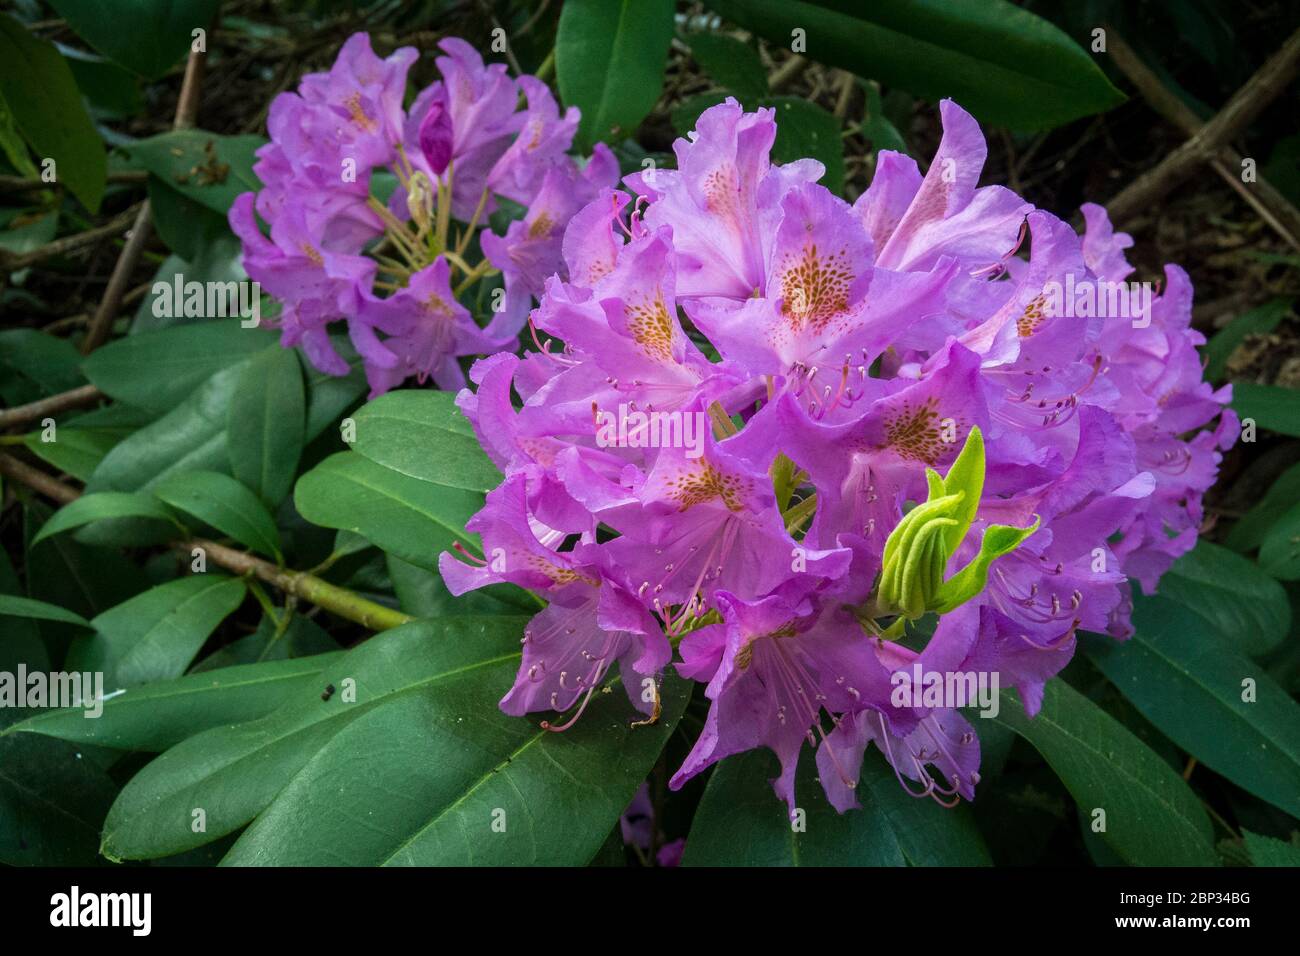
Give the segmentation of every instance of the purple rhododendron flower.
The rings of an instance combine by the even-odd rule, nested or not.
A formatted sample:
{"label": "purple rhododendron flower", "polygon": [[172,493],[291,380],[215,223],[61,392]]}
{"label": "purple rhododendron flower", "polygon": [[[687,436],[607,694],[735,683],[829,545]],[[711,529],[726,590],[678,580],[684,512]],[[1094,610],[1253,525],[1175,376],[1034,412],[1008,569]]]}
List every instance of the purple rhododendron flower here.
{"label": "purple rhododendron flower", "polygon": [[[710,707],[703,730],[671,783],[674,788],[730,754],[767,746],[781,761],[775,791],[794,810],[794,777],[806,742],[832,805],[849,810],[867,748],[874,744],[910,793],[950,804],[973,798],[979,778],[979,736],[959,709],[975,701],[928,694],[934,678],[968,675],[1017,689],[1031,716],[1041,705],[1043,685],[1071,659],[1077,629],[1129,636],[1130,577],[1150,591],[1173,560],[1192,546],[1202,519],[1201,498],[1238,431],[1228,387],[1215,391],[1202,378],[1187,274],[1169,265],[1158,289],[1130,281],[1129,237],[1113,231],[1103,208],[1086,205],[1084,235],[1001,186],[977,186],[987,150],[976,121],[950,100],[942,103],[943,141],[924,176],[910,158],[883,150],[870,188],[852,207],[818,184],[819,163],[773,164],[774,114],[728,101],[702,114],[696,133],[675,143],[677,170],[646,170],[625,180],[635,197],[568,168],[492,170],[488,182],[539,183],[529,216],[483,246],[508,279],[544,293],[529,318],[537,350],[481,360],[457,401],[506,479],[469,526],[484,539],[482,567],[444,553],[440,568],[453,594],[503,580],[537,591],[551,602],[525,630],[522,668],[501,706],[509,713],[560,711],[569,726],[616,664],[635,707],[657,714],[656,675],[674,655],[680,675],[705,684]],[[547,124],[561,123],[547,98],[529,88],[530,143],[548,157]],[[329,257],[312,294],[339,303],[349,271]],[[289,239],[259,254],[289,275],[303,267]],[[519,139],[499,163],[516,163]]]}
{"label": "purple rhododendron flower", "polygon": [[[363,363],[373,398],[413,376],[451,389],[465,385],[458,358],[514,350],[529,309],[551,275],[565,272],[560,250],[565,227],[576,211],[618,180],[617,164],[603,145],[583,168],[567,155],[579,119],[575,108],[562,115],[545,84],[531,77],[510,78],[502,64],[486,65],[470,45],[453,37],[442,40],[437,65],[442,77],[404,106],[408,72],[419,54],[408,46],[381,60],[373,51],[366,33],[349,38],[329,72],[303,76],[297,92],[283,92],[272,102],[268,116],[269,143],[259,150],[255,170],[264,188],[240,196],[230,210],[230,225],[243,242],[245,270],[283,305],[277,322],[284,347],[302,346],[311,363],[326,373],[343,376],[351,369],[332,333],[341,322]],[[486,330],[456,300],[456,290],[496,270],[504,274],[505,294]],[[480,238],[484,260],[472,266],[466,260],[472,238],[502,198],[526,207],[527,215],[500,237],[484,230]],[[379,187],[397,181],[385,201]],[[458,240],[450,223],[460,222]]]}

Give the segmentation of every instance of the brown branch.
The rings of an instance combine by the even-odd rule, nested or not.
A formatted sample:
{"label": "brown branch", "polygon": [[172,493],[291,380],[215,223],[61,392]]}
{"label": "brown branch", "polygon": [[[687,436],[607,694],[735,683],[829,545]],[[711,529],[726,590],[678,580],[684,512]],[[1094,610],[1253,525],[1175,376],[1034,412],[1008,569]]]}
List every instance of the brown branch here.
{"label": "brown branch", "polygon": [[[61,188],[62,183],[49,183],[39,179],[13,175],[0,175],[0,192],[19,193]],[[142,170],[124,170],[107,173],[107,183],[124,184],[142,184],[147,181],[148,173]]]}
{"label": "brown branch", "polygon": [[[1112,218],[1117,222],[1132,218],[1149,208],[1202,165],[1214,161],[1231,140],[1237,137],[1291,82],[1300,68],[1300,30],[1296,30],[1269,60],[1239,89],[1210,121],[1199,127],[1191,137],[1153,168],[1140,176],[1107,204]],[[1180,126],[1187,119],[1179,110],[1171,114],[1182,118],[1174,121]],[[1161,96],[1156,101],[1169,108],[1168,97]]]}
{"label": "brown branch", "polygon": [[86,385],[30,403],[0,411],[0,430],[22,425],[71,408],[77,408],[94,403],[105,396],[95,385]]}
{"label": "brown branch", "polygon": [[[1300,250],[1300,210],[1259,174],[1253,184],[1246,184],[1240,179],[1243,157],[1226,145],[1210,163],[1212,169],[1252,207],[1261,218],[1292,246]],[[1198,115],[1180,99],[1146,66],[1118,32],[1107,26],[1108,49],[1117,67],[1133,84],[1152,109],[1188,136],[1193,138],[1205,127]]]}
{"label": "brown branch", "polygon": [[[309,573],[283,568],[256,556],[201,537],[170,542],[169,548],[188,556],[198,547],[214,564],[240,575],[252,575],[286,593],[307,601],[372,630],[382,630],[402,625],[414,619],[402,612],[379,604]],[[7,454],[0,454],[0,473],[62,504],[66,504],[80,497],[82,492]]]}
{"label": "brown branch", "polygon": [[13,254],[0,249],[0,271],[7,272],[20,270],[56,256],[70,254],[93,245],[106,238],[114,236],[126,230],[135,216],[138,206],[133,206],[104,225],[50,242],[24,253]]}
{"label": "brown branch", "polygon": [[[129,239],[118,258],[100,303],[91,320],[81,346],[82,353],[90,353],[106,340],[151,231],[151,216],[149,203],[146,199],[137,216]],[[191,51],[187,63],[173,122],[173,129],[185,129],[193,126],[196,118],[205,54]]]}

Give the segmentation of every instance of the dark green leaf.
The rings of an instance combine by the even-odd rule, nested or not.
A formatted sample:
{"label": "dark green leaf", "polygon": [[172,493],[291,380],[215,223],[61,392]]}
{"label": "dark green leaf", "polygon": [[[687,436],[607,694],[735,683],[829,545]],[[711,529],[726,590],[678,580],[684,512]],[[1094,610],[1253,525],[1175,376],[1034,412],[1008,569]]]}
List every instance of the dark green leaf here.
{"label": "dark green leaf", "polygon": [[38,38],[8,15],[0,14],[0,97],[12,113],[18,128],[41,160],[54,160],[57,181],[64,183],[91,213],[97,211],[104,192],[107,170],[106,154],[102,142],[89,117],[69,66],[52,44]]}
{"label": "dark green leaf", "polygon": [[152,493],[165,503],[196,518],[249,548],[280,561],[281,557],[278,533],[273,518],[255,495],[236,480],[221,473],[206,471],[186,471],[168,474],[152,487]]}
{"label": "dark green leaf", "polygon": [[709,5],[727,19],[788,49],[798,29],[806,41],[805,56],[932,100],[950,96],[985,122],[1021,130],[1045,128],[1108,109],[1124,99],[1084,50],[1051,23],[1004,0],[987,0],[978,4],[955,4],[932,0],[896,0],[890,3],[862,4],[854,0],[826,0],[819,4],[789,0],[709,0]]}
{"label": "dark green leaf", "polygon": [[232,666],[130,689],[105,701],[100,716],[89,720],[82,709],[56,710],[36,714],[9,728],[5,733],[30,733],[125,750],[160,752],[206,729],[260,718],[294,697],[311,692],[319,693],[324,685],[318,675],[337,660],[341,651],[317,656]]}
{"label": "dark green leaf", "polygon": [[70,650],[67,665],[72,670],[104,672],[104,688],[114,690],[181,676],[211,633],[245,599],[244,581],[214,573],[182,578],[151,589],[97,616],[92,622],[96,634],[77,639]]}
{"label": "dark green leaf", "polygon": [[300,365],[293,350],[269,349],[254,356],[245,367],[231,404],[227,422],[227,446],[233,474],[271,507],[277,506],[291,490],[304,441],[305,417],[305,397]]}
{"label": "dark green leaf", "polygon": [[220,0],[113,0],[112,4],[97,0],[51,0],[51,5],[64,17],[75,32],[101,53],[120,64],[148,78],[159,78],[192,48],[194,30],[210,28]]}
{"label": "dark green leaf", "polygon": [[464,532],[465,521],[483,506],[483,497],[480,493],[409,477],[350,451],[330,456],[298,479],[293,499],[303,517],[316,525],[355,532],[402,559],[423,568],[435,570],[440,552],[449,549],[455,540],[474,543],[477,537]]}
{"label": "dark green leaf", "polygon": [[928,800],[917,800],[904,793],[879,753],[867,753],[857,794],[862,807],[839,815],[828,803],[816,778],[814,762],[806,754],[795,785],[799,808],[804,811],[801,833],[795,831],[784,803],[775,795],[770,782],[780,769],[773,754],[763,748],[725,759],[713,773],[687,838],[683,864],[690,866],[854,866],[989,865],[989,855],[966,807],[947,810]]}
{"label": "dark green leaf", "polygon": [[1101,836],[1114,852],[1130,866],[1216,865],[1210,822],[1195,795],[1177,773],[1104,710],[1057,678],[1046,684],[1041,711],[1032,719],[1026,716],[1014,691],[1004,691],[998,719],[1034,746],[1052,768],[1091,822],[1095,810],[1104,810],[1106,829]]}
{"label": "dark green leaf", "polygon": [[[1101,638],[1083,642],[1089,657],[1149,721],[1184,750],[1237,785],[1295,816],[1300,816],[1300,707],[1259,667],[1208,634],[1202,618],[1165,597],[1137,598],[1134,617],[1137,634],[1122,646]],[[1253,700],[1245,702],[1247,680],[1253,682]]]}
{"label": "dark green leaf", "polygon": [[1279,297],[1241,314],[1210,338],[1204,349],[1206,360],[1206,378],[1213,381],[1221,380],[1226,373],[1228,359],[1239,345],[1249,336],[1255,334],[1265,334],[1273,330],[1292,307],[1294,299]]}
{"label": "dark green leaf", "polygon": [[1228,547],[1240,552],[1250,552],[1261,545],[1277,518],[1295,502],[1300,500],[1300,465],[1294,465],[1276,479],[1264,496],[1230,531],[1225,542]]}
{"label": "dark green leaf", "polygon": [[1245,382],[1234,382],[1232,406],[1244,421],[1251,418],[1258,427],[1294,437],[1300,437],[1300,390],[1271,385],[1263,385]]}
{"label": "dark green leaf", "polygon": [[558,734],[539,729],[536,719],[508,718],[492,704],[495,688],[513,677],[514,660],[478,672],[473,678],[447,683],[437,693],[409,694],[375,708],[348,725],[318,751],[234,845],[223,865],[583,865],[595,854],[657,759],[690,694],[686,682],[670,679],[665,686],[665,711],[654,727],[630,727],[631,710],[621,690],[598,697],[571,729]]}
{"label": "dark green leaf", "polygon": [[1300,503],[1296,503],[1286,511],[1278,516],[1262,542],[1259,557],[1260,565],[1267,573],[1280,580],[1293,581],[1300,579]]}
{"label": "dark green leaf", "polygon": [[1248,656],[1258,656],[1275,648],[1290,633],[1291,609],[1285,590],[1255,564],[1232,551],[1201,538],[1193,550],[1179,558],[1160,581],[1160,593],[1193,610],[1212,625],[1216,633],[1232,646]]}
{"label": "dark green leaf", "polygon": [[61,508],[41,529],[33,540],[33,545],[52,535],[92,522],[117,518],[146,518],[176,526],[175,518],[168,509],[151,496],[132,492],[99,492],[84,495]]}
{"label": "dark green leaf", "polygon": [[630,136],[655,104],[662,88],[665,64],[674,24],[674,5],[671,0],[569,0],[562,6],[555,46],[557,81],[564,104],[578,106],[582,113],[577,142],[585,148],[617,131],[618,138]]}
{"label": "dark green leaf", "polygon": [[1270,837],[1253,833],[1249,830],[1243,829],[1243,837],[1251,862],[1258,867],[1300,867],[1300,846]]}
{"label": "dark green leaf", "polygon": [[161,414],[174,409],[215,373],[275,344],[275,333],[261,329],[244,329],[235,319],[189,323],[131,336],[110,342],[85,359],[83,368],[88,379],[114,399]]}
{"label": "dark green leaf", "polygon": [[718,86],[736,95],[743,105],[753,110],[757,101],[767,96],[769,90],[767,76],[756,49],[748,43],[726,34],[702,32],[687,36],[687,43],[695,60]]}
{"label": "dark green leaf", "polygon": [[163,184],[224,217],[239,194],[261,189],[261,182],[253,172],[254,152],[267,141],[258,135],[225,136],[201,130],[177,130],[134,142],[125,148],[132,160],[147,170]]}
{"label": "dark green leaf", "polygon": [[58,621],[77,625],[82,627],[91,628],[92,624],[80,615],[66,609],[40,601],[9,594],[0,594],[0,617],[14,617]]}
{"label": "dark green leaf", "polygon": [[455,396],[452,392],[410,389],[390,392],[366,404],[353,416],[356,424],[356,438],[353,449],[373,461],[403,475],[446,487],[486,493],[501,482],[502,475],[483,451],[469,423],[455,405]]}

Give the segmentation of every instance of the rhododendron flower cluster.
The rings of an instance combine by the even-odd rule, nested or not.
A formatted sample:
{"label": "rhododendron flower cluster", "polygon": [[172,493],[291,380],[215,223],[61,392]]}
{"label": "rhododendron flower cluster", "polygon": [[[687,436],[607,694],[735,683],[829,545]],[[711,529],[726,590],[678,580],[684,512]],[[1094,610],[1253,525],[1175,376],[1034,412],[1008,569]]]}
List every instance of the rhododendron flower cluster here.
{"label": "rhododendron flower cluster", "polygon": [[[502,64],[485,65],[472,46],[456,38],[442,39],[436,64],[442,76],[404,106],[408,71],[419,55],[408,46],[381,60],[372,50],[367,34],[357,33],[345,43],[329,72],[304,76],[297,92],[283,92],[272,101],[268,117],[270,142],[259,150],[255,170],[265,187],[237,198],[228,218],[243,243],[246,272],[283,305],[278,321],[284,347],[301,346],[314,365],[328,374],[345,375],[350,366],[331,341],[329,327],[341,321],[364,365],[373,398],[414,375],[450,389],[465,384],[458,357],[514,349],[528,310],[547,276],[565,271],[560,247],[565,225],[576,210],[618,179],[617,162],[602,144],[582,169],[567,153],[579,121],[576,107],[562,113],[545,83],[527,75],[513,80]],[[503,275],[505,296],[488,327],[482,329],[456,297],[457,290],[498,269]],[[528,208],[527,216],[511,224],[505,235],[481,234],[482,261],[472,266],[466,260],[473,238],[502,198]],[[386,172],[397,183],[385,200],[375,172]],[[269,227],[269,238],[259,228],[258,215]]]}
{"label": "rhododendron flower cluster", "polygon": [[[980,759],[978,735],[957,705],[892,693],[917,675],[983,674],[1015,688],[1031,716],[1041,705],[1043,685],[1071,659],[1077,630],[1130,635],[1130,576],[1149,592],[1174,559],[1192,546],[1202,519],[1201,499],[1237,429],[1228,386],[1216,392],[1202,378],[1187,273],[1168,265],[1157,293],[1130,296],[1129,237],[1113,231],[1103,208],[1084,206],[1085,233],[1000,186],[978,186],[987,146],[973,117],[945,100],[942,141],[925,175],[908,156],[882,151],[871,187],[851,206],[817,183],[824,169],[812,159],[776,166],[769,157],[776,130],[772,110],[747,113],[732,99],[703,113],[694,134],[675,143],[677,170],[644,170],[578,210],[563,237],[562,258],[530,318],[536,350],[481,359],[457,401],[505,478],[468,527],[482,537],[484,559],[442,554],[440,569],[453,594],[503,581],[536,591],[549,602],[525,630],[521,671],[500,705],[508,713],[549,712],[544,727],[566,729],[617,667],[633,706],[656,716],[655,677],[672,662],[681,675],[707,684],[708,720],[671,783],[675,788],[724,757],[763,745],[780,759],[775,791],[794,811],[794,774],[806,742],[831,803],[850,809],[865,749],[874,743],[909,792],[948,804],[974,797]],[[697,448],[682,440],[686,419],[705,423]],[[612,433],[600,423],[616,411],[625,426]]]}

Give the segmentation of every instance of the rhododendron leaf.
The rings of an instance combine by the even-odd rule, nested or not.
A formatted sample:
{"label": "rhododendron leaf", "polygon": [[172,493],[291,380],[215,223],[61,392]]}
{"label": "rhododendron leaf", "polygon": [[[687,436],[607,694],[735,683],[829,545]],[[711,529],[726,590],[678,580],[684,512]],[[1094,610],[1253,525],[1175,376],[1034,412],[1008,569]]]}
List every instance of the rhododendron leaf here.
{"label": "rhododendron leaf", "polygon": [[477,537],[464,531],[465,522],[482,506],[483,496],[479,493],[410,477],[353,452],[343,452],[331,456],[300,477],[294,492],[295,505],[306,519],[321,526],[352,531],[410,563],[436,571],[439,552],[450,549],[457,539],[477,547]]}
{"label": "rhododendron leaf", "polygon": [[1251,382],[1234,382],[1232,406],[1241,417],[1244,426],[1248,418],[1260,428],[1295,437],[1300,437],[1300,390],[1273,385],[1263,385]]}
{"label": "rhododendron leaf", "polygon": [[1135,596],[1135,636],[1121,645],[1099,638],[1086,641],[1084,647],[1091,660],[1160,731],[1203,764],[1249,792],[1295,816],[1300,816],[1300,707],[1264,669],[1229,649],[1199,615],[1167,598]]}
{"label": "rhododendron leaf", "polygon": [[1058,679],[1046,683],[1041,709],[1032,720],[1025,715],[1015,690],[1003,690],[1000,711],[995,720],[1011,728],[1039,751],[1080,806],[1094,819],[1097,811],[1104,811],[1105,828],[1099,835],[1126,864],[1137,866],[1211,866],[1217,863],[1210,820],[1193,791],[1168,764],[1095,703]]}
{"label": "rhododendron leaf", "polygon": [[1272,651],[1291,631],[1292,611],[1286,590],[1255,563],[1218,544],[1201,538],[1193,549],[1178,559],[1160,581],[1159,593],[1193,610],[1211,624],[1217,636],[1233,649],[1252,657]]}
{"label": "rhododendron leaf", "polygon": [[255,492],[268,507],[275,508],[291,490],[304,443],[306,399],[301,366],[295,352],[276,348],[257,353],[244,368],[230,406],[227,422],[227,450],[233,475]]}
{"label": "rhododendron leaf", "polygon": [[51,4],[78,35],[101,53],[118,63],[149,78],[159,78],[189,50],[194,39],[192,33],[195,28],[207,28],[218,8],[219,0],[171,0],[163,4],[152,0],[115,0],[110,5],[94,0],[52,0]]}
{"label": "rhododendron leaf", "polygon": [[583,149],[612,134],[621,139],[632,134],[658,98],[663,82],[664,67],[674,24],[674,6],[671,0],[571,0],[562,7],[556,38],[556,77],[565,104],[578,106],[582,112],[577,141]]}
{"label": "rhododendron leaf", "polygon": [[813,3],[790,0],[709,0],[709,5],[727,19],[776,43],[789,46],[793,34],[805,36],[809,54],[822,63],[869,75],[873,79],[925,98],[957,97],[985,122],[1026,130],[1050,127],[1118,105],[1125,99],[1082,48],[1052,23],[1002,0],[958,7],[930,0],[910,0],[887,4],[861,4],[853,0]]}
{"label": "rhododendron leaf", "polygon": [[813,761],[805,760],[796,781],[798,804],[805,815],[803,829],[793,830],[784,805],[774,798],[770,781],[779,769],[773,754],[761,749],[727,758],[712,774],[687,838],[683,866],[989,866],[990,857],[967,806],[948,810],[928,800],[916,800],[905,794],[879,753],[867,753],[857,793],[862,808],[839,815],[829,803],[815,779]]}
{"label": "rhododendron leaf", "polygon": [[592,858],[654,764],[689,697],[689,684],[672,677],[663,686],[664,710],[655,726],[630,727],[632,712],[621,689],[600,695],[577,724],[560,734],[479,706],[512,671],[511,663],[501,663],[437,693],[406,695],[366,712],[324,745],[248,828],[223,860],[224,865],[582,865]]}
{"label": "rhododendron leaf", "polygon": [[152,487],[152,493],[163,502],[203,522],[251,549],[278,561],[282,560],[278,532],[273,518],[254,493],[230,476],[212,471],[195,470],[172,473]]}
{"label": "rhododendron leaf", "polygon": [[77,638],[69,651],[66,665],[70,670],[104,671],[104,688],[110,691],[180,676],[191,663],[210,634],[244,599],[246,587],[242,580],[211,572],[178,579],[152,588],[93,618],[94,634]]}
{"label": "rhododendron leaf", "polygon": [[152,682],[104,701],[101,716],[87,720],[82,709],[61,709],[36,714],[9,728],[7,732],[39,734],[78,743],[94,744],[118,749],[160,752],[209,728],[255,719],[268,713],[296,695],[323,687],[318,674],[342,655],[342,651],[312,656],[225,667],[206,673],[190,674],[171,680]]}

